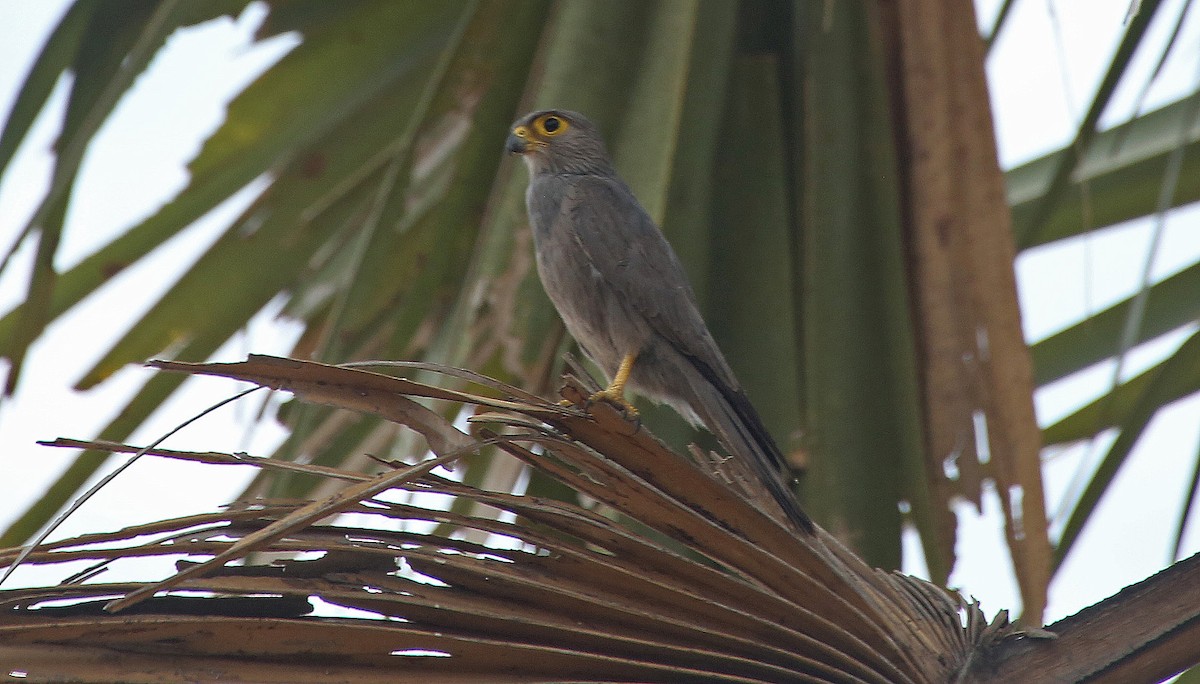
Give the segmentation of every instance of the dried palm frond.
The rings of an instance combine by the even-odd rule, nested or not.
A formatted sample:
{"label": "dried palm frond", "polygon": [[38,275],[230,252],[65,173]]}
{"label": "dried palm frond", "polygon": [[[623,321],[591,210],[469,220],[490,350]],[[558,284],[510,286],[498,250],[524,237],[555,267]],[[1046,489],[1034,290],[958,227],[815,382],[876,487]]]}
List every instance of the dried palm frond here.
{"label": "dried palm frond", "polygon": [[[574,406],[561,406],[479,376],[459,377],[484,386],[486,394],[449,390],[355,368],[257,356],[238,364],[153,363],[160,369],[230,377],[292,392],[302,399],[381,416],[421,432],[435,455],[414,465],[400,464],[374,475],[226,454],[153,450],[157,456],[295,470],[349,483],[324,501],[245,502],[221,511],[46,544],[24,560],[32,566],[96,564],[55,586],[0,591],[0,660],[46,679],[88,672],[89,681],[190,681],[237,677],[255,681],[418,681],[428,682],[643,681],[927,683],[955,681],[982,643],[1009,632],[1003,612],[989,627],[978,608],[922,580],[869,568],[824,530],[799,535],[755,508],[719,478],[719,460],[700,464],[673,452],[606,403],[586,404],[587,380],[569,376],[562,393]],[[430,471],[489,443],[587,496],[593,506],[473,488]],[[162,581],[105,583],[100,571],[112,561],[159,555],[179,556],[176,574]],[[388,490],[459,497],[490,513],[464,514],[381,498]],[[455,401],[477,406],[475,436],[464,432],[417,400]],[[120,453],[137,447],[89,442],[86,446]],[[9,550],[0,559],[12,563],[18,550]]]}

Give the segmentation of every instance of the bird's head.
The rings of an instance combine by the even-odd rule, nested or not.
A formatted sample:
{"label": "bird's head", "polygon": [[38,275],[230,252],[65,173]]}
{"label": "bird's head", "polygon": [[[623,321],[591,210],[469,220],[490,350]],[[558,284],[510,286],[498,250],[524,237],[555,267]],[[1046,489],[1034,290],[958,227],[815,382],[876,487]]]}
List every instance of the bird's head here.
{"label": "bird's head", "polygon": [[596,126],[582,115],[574,112],[561,110],[544,110],[528,114],[515,121],[506,142],[506,151],[522,155],[532,175],[544,173],[612,173],[612,167],[601,136]]}

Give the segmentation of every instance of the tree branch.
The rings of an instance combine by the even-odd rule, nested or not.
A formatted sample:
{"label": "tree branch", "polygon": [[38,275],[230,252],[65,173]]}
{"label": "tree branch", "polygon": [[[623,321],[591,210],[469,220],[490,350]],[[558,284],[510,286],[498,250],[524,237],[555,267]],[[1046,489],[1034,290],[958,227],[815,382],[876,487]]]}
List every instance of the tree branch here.
{"label": "tree branch", "polygon": [[1029,681],[1050,682],[1088,682],[1094,684],[1157,683],[1200,662],[1200,559],[1198,554],[1046,628],[1059,636],[1052,640],[1024,638],[1000,642],[983,657],[968,681],[977,683]]}

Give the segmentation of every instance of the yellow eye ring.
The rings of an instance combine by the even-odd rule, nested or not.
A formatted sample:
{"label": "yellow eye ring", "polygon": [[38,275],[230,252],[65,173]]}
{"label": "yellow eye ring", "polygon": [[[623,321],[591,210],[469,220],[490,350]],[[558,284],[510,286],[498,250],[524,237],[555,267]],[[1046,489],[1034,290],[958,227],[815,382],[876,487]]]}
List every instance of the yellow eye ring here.
{"label": "yellow eye ring", "polygon": [[546,137],[550,137],[558,135],[568,130],[569,126],[568,122],[562,117],[552,114],[548,114],[538,118],[534,123],[536,131],[541,135]]}

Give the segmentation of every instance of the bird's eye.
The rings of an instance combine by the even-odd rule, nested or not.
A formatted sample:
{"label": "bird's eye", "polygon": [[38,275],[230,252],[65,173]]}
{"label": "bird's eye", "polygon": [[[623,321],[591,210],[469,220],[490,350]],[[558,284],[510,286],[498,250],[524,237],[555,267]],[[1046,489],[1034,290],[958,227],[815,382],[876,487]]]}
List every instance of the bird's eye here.
{"label": "bird's eye", "polygon": [[546,136],[552,136],[557,135],[567,130],[568,126],[567,122],[562,118],[551,115],[540,118],[537,122],[537,127],[540,133]]}

